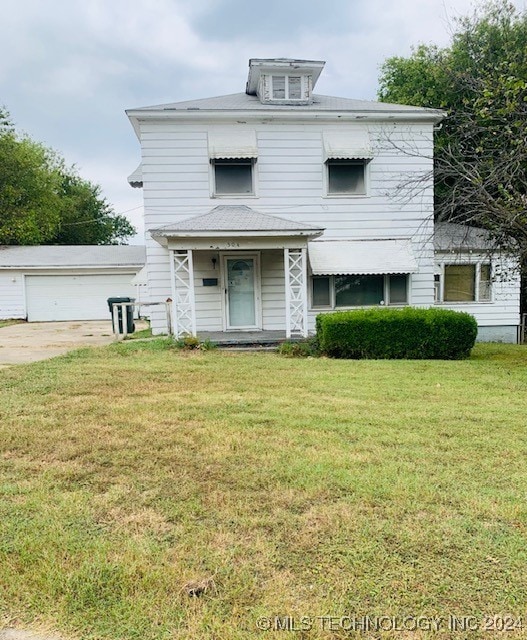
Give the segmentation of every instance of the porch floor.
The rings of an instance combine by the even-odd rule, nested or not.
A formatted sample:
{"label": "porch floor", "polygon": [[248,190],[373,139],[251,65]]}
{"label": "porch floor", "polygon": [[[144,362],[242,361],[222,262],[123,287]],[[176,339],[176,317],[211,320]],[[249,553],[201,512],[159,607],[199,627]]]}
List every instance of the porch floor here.
{"label": "porch floor", "polygon": [[288,340],[294,341],[302,339],[298,337],[294,337],[287,339],[285,331],[241,331],[225,332],[203,331],[198,333],[199,340],[209,340],[214,343],[221,346],[267,345],[277,345]]}

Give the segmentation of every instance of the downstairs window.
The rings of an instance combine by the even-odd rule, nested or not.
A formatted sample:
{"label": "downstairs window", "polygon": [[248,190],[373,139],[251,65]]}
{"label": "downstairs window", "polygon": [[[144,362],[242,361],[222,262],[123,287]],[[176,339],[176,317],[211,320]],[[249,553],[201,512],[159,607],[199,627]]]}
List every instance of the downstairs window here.
{"label": "downstairs window", "polygon": [[473,264],[442,264],[442,275],[436,275],[436,302],[444,303],[455,302],[486,302],[491,301],[492,288],[491,285],[491,267],[489,263],[477,263]]}
{"label": "downstairs window", "polygon": [[406,305],[408,301],[408,274],[392,274],[390,275],[357,275],[335,276],[312,276],[312,308],[335,308],[386,305]]}

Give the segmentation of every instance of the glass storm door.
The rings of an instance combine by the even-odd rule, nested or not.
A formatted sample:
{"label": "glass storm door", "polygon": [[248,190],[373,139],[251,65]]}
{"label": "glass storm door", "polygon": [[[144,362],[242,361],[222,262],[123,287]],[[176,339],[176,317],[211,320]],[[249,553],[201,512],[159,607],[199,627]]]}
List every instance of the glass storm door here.
{"label": "glass storm door", "polygon": [[239,256],[241,257],[225,257],[226,284],[227,312],[227,329],[257,328],[258,324],[257,309],[256,257]]}

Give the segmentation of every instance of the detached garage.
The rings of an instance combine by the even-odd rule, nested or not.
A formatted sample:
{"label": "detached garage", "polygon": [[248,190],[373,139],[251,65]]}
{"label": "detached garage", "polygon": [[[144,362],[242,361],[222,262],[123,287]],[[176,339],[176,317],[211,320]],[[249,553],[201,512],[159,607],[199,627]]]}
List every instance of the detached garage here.
{"label": "detached garage", "polygon": [[132,281],[145,264],[145,250],[143,246],[16,246],[0,247],[0,318],[24,318],[30,321],[96,320],[110,318],[106,300],[110,297],[137,297],[137,287]]}

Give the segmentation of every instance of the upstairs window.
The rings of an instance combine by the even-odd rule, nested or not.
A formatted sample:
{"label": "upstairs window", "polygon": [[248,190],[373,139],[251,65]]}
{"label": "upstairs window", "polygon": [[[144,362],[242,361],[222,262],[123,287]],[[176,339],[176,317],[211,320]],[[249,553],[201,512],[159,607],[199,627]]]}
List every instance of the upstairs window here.
{"label": "upstairs window", "polygon": [[491,267],[489,263],[478,263],[474,264],[446,264],[442,265],[442,277],[436,274],[436,302],[486,302],[491,301]]}
{"label": "upstairs window", "polygon": [[328,159],[326,163],[327,169],[327,189],[328,195],[366,195],[366,170],[367,164],[366,160],[352,160]]}
{"label": "upstairs window", "polygon": [[302,76],[287,76],[273,75],[271,77],[272,93],[272,100],[298,100],[302,99]]}
{"label": "upstairs window", "polygon": [[213,161],[214,181],[214,194],[219,196],[238,195],[254,195],[254,178],[253,173],[254,163],[252,159],[218,159]]}

